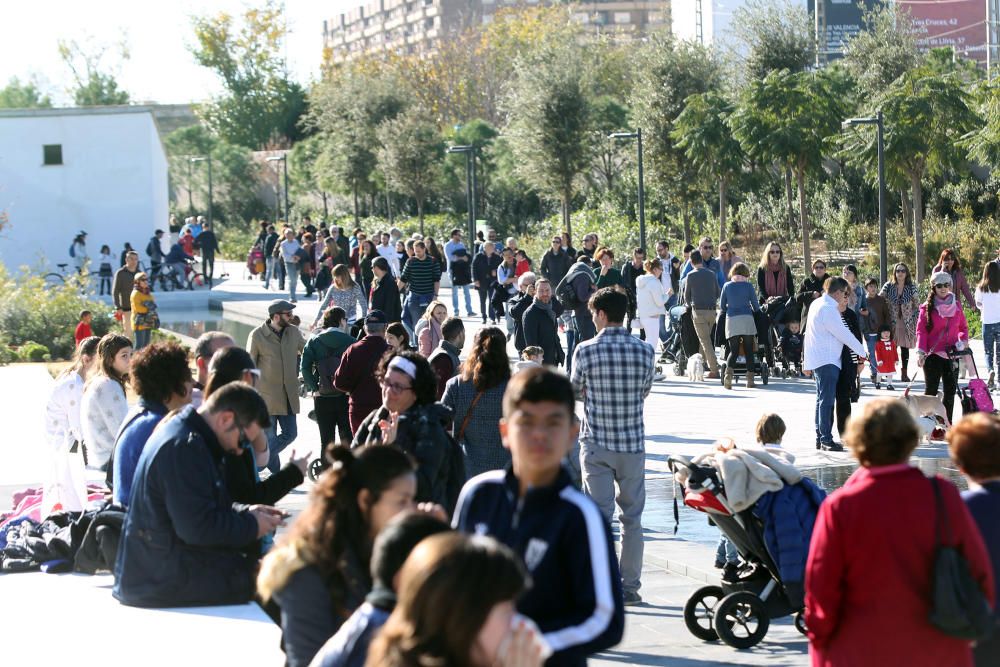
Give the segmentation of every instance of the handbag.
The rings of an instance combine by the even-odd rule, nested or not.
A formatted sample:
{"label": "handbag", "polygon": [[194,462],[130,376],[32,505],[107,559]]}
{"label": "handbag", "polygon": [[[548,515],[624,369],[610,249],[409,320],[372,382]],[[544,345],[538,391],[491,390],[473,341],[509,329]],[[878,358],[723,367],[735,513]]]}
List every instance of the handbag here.
{"label": "handbag", "polygon": [[481,391],[476,394],[476,395],[470,405],[466,415],[459,429],[456,433],[456,437],[455,438],[456,442],[461,443],[465,431],[473,414],[473,410],[485,392]]}
{"label": "handbag", "polygon": [[[935,530],[936,544],[931,584],[931,609],[928,618],[932,625],[947,635],[972,641],[984,640],[991,634],[995,624],[995,619],[985,596],[971,572],[966,558],[954,547],[949,545],[951,538],[947,515],[937,479],[930,478],[935,495],[937,517]],[[946,533],[943,542],[942,532]]]}

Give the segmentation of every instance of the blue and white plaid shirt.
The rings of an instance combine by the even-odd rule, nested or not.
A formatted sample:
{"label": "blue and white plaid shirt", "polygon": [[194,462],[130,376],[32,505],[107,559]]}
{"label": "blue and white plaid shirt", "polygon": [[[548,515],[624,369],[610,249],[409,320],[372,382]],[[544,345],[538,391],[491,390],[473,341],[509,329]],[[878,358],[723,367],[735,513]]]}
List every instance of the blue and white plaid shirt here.
{"label": "blue and white plaid shirt", "polygon": [[606,327],[593,338],[578,345],[574,353],[571,382],[578,396],[583,396],[584,412],[580,434],[580,445],[595,445],[611,451],[623,453],[640,453],[644,451],[644,401],[651,389],[654,372],[654,352],[652,346],[634,337],[624,327]]}

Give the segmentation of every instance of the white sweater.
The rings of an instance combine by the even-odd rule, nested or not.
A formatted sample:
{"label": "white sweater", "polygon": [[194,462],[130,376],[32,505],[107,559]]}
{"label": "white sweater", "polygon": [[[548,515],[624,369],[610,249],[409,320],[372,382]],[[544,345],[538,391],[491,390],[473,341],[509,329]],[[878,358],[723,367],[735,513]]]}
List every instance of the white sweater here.
{"label": "white sweater", "polygon": [[1000,322],[1000,292],[984,292],[977,288],[975,292],[975,301],[977,306],[981,311],[981,320],[983,324],[994,324]]}
{"label": "white sweater", "polygon": [[637,317],[644,318],[658,317],[665,314],[665,306],[668,296],[660,280],[650,274],[643,274],[636,279],[636,291]]}
{"label": "white sweater", "polygon": [[83,440],[81,422],[81,406],[85,383],[78,373],[74,372],[58,378],[46,403],[45,426],[47,449],[41,516],[45,517],[58,507],[70,511],[82,511],[87,503],[86,476],[81,452],[71,453],[73,442]]}
{"label": "white sweater", "polygon": [[84,443],[87,447],[89,467],[100,468],[108,462],[114,448],[118,432],[128,413],[128,405],[124,391],[117,381],[99,374],[87,382],[83,395],[81,410],[81,417]]}

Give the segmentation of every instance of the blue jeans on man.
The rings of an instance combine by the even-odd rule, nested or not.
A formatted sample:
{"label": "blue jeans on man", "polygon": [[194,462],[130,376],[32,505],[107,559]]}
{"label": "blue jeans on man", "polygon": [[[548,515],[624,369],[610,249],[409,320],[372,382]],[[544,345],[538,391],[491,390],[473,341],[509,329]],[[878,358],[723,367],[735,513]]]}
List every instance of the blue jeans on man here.
{"label": "blue jeans on man", "polygon": [[996,370],[995,362],[1000,361],[996,356],[997,352],[996,348],[1000,341],[1000,323],[985,323],[982,329],[985,354],[988,369],[988,373]]}
{"label": "blue jeans on man", "polygon": [[876,344],[879,338],[879,334],[875,333],[865,334],[866,343],[869,354],[869,363],[872,376],[876,377],[878,372],[877,363],[875,355],[875,350]]}
{"label": "blue jeans on man", "polygon": [[[297,415],[289,411],[288,415],[271,415],[271,426],[266,431],[269,450],[269,458],[266,468],[273,474],[279,472],[281,466],[279,456],[284,449],[297,438]],[[282,433],[278,434],[279,426]]]}
{"label": "blue jeans on man", "polygon": [[464,292],[464,296],[467,316],[471,317],[475,315],[473,310],[470,292],[470,285],[468,284],[458,286],[453,284],[452,289],[452,296],[453,312],[454,316],[458,317],[460,312],[459,309],[459,300],[458,296],[460,288]]}
{"label": "blue jeans on man", "polygon": [[434,298],[434,293],[422,294],[415,293],[411,291],[406,299],[403,317],[403,323],[412,331],[419,319],[425,312],[427,307]]}
{"label": "blue jeans on man", "polygon": [[839,367],[834,364],[827,364],[812,370],[816,388],[816,400],[815,417],[816,441],[821,445],[830,445],[834,443],[832,433],[837,385],[840,373]]}
{"label": "blue jeans on man", "polygon": [[299,276],[299,265],[294,262],[288,262],[284,262],[291,302],[294,303],[297,301],[296,293],[296,289]]}

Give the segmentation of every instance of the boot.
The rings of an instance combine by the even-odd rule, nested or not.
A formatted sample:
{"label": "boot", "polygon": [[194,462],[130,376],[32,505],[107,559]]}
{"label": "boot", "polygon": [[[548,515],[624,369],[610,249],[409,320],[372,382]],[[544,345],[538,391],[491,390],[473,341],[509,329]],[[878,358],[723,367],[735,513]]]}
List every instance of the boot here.
{"label": "boot", "polygon": [[907,372],[907,369],[904,367],[901,374],[901,378],[900,378],[902,383],[909,383],[910,379]]}
{"label": "boot", "polygon": [[754,380],[754,374],[748,371],[746,377],[746,388],[753,388],[756,386]]}
{"label": "boot", "polygon": [[724,377],[723,382],[725,389],[730,390],[732,389],[733,371],[732,367],[727,366],[724,373]]}

